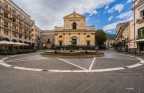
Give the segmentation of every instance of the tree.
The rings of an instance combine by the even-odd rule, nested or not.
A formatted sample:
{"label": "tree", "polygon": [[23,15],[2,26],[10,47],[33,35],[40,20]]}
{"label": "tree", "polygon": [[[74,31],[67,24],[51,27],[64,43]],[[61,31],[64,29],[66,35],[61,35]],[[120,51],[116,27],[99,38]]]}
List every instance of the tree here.
{"label": "tree", "polygon": [[97,44],[99,49],[103,48],[105,41],[106,43],[107,37],[106,33],[102,30],[97,30],[95,33],[95,40]]}

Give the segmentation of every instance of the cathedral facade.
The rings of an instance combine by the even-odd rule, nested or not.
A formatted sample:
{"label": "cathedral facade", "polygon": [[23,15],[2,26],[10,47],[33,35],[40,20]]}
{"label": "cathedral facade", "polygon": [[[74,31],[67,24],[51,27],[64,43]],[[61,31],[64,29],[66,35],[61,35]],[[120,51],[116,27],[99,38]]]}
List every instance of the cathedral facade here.
{"label": "cathedral facade", "polygon": [[67,47],[71,45],[74,45],[76,47],[80,47],[78,48],[82,47],[80,48],[87,47],[94,48],[95,46],[95,27],[93,26],[86,26],[86,17],[77,13],[74,10],[74,12],[64,17],[64,27],[58,27],[56,26],[54,31],[55,33],[55,37],[54,35],[55,41],[55,47]]}

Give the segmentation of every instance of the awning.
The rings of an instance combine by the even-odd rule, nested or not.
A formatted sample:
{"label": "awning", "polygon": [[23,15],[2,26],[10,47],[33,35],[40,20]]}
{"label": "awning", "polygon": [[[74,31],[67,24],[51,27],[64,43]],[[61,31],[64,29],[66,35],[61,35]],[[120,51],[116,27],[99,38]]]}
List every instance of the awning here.
{"label": "awning", "polygon": [[0,41],[0,45],[14,45],[15,43],[14,42],[4,41]]}
{"label": "awning", "polygon": [[18,42],[16,42],[14,46],[29,46],[29,44],[22,43]]}
{"label": "awning", "polygon": [[0,45],[4,46],[7,45],[20,46],[29,46],[29,44],[22,43],[18,42],[14,42],[4,41],[0,41]]}

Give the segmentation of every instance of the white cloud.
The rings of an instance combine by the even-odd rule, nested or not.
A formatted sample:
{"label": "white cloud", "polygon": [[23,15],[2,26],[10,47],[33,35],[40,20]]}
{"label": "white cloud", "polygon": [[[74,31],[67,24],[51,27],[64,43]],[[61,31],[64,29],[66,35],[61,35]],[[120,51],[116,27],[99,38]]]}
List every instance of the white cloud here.
{"label": "white cloud", "polygon": [[91,18],[89,18],[87,16],[86,21],[87,21]]}
{"label": "white cloud", "polygon": [[128,0],[127,3],[130,3],[134,1],[135,0]]}
{"label": "white cloud", "polygon": [[124,8],[124,5],[122,4],[118,4],[116,5],[107,11],[109,12],[107,13],[111,13],[115,11],[121,12]]}
{"label": "white cloud", "polygon": [[115,23],[109,24],[103,27],[103,30],[106,31],[112,30],[115,29],[117,24],[121,22],[117,22]]}
{"label": "white cloud", "polygon": [[109,7],[109,6],[108,4],[105,8],[106,11]]}
{"label": "white cloud", "polygon": [[116,29],[116,25],[119,23],[126,22],[126,21],[130,21],[131,19],[132,18],[128,18],[128,19],[120,21],[106,25],[103,27],[104,32],[105,31],[108,31]]}
{"label": "white cloud", "polygon": [[120,14],[117,18],[126,19],[131,17],[132,15],[132,11],[131,11],[124,13]]}
{"label": "white cloud", "polygon": [[111,21],[113,18],[113,16],[110,16],[108,19],[108,21]]}
{"label": "white cloud", "polygon": [[87,13],[91,14],[88,16],[92,16],[93,14],[97,14],[97,11],[96,10],[92,10]]}
{"label": "white cloud", "polygon": [[90,13],[90,15],[95,14],[97,13],[95,9],[105,6],[115,1],[113,0],[12,0],[25,11],[29,14],[31,15],[32,19],[34,19],[36,23],[40,28],[45,29],[52,29],[56,26],[63,25],[63,17],[73,12],[74,10],[74,9],[79,13],[81,14]]}
{"label": "white cloud", "polygon": [[112,33],[114,31],[111,30],[109,30],[104,32],[108,33]]}

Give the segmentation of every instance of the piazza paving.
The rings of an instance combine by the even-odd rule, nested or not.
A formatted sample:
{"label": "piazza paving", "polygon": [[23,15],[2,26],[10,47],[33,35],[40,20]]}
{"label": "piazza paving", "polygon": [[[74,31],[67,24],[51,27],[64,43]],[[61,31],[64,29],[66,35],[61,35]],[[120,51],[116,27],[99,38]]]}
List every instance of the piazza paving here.
{"label": "piazza paving", "polygon": [[[70,70],[77,71],[102,69],[113,68],[122,67],[126,69],[124,69],[115,71],[99,72],[99,73],[94,72],[88,73],[90,72],[82,73],[84,72],[74,73],[70,73],[68,72],[64,73],[60,72],[58,73],[46,71],[38,71],[22,70],[16,69],[13,67],[8,67],[0,65],[0,93],[144,93],[144,68],[143,64],[137,66],[133,68],[125,68],[129,66],[134,64],[138,64],[141,60],[137,58],[128,54],[124,54],[118,53],[114,51],[107,51],[109,52],[105,52],[105,56],[103,57],[91,58],[83,58],[77,59],[79,58],[72,59],[50,58],[43,57],[38,53],[40,52],[25,55],[21,55],[10,57],[4,60],[4,63],[14,66],[28,68],[40,69],[55,70]],[[8,57],[6,56],[1,56],[1,59]],[[144,57],[140,56],[138,57],[142,58]]]}
{"label": "piazza paving", "polygon": [[140,60],[135,57],[132,57],[128,55],[121,54],[109,53],[104,53],[106,54],[102,57],[90,58],[71,58],[65,59],[67,58],[49,58],[41,56],[38,52],[37,54],[33,54],[23,55],[13,56],[8,58],[4,60],[4,62],[13,66],[15,66],[27,68],[47,69],[48,70],[89,70],[90,66],[92,66],[91,69],[91,70],[100,69],[114,68],[119,67],[125,67],[131,65],[136,64],[140,62]]}

